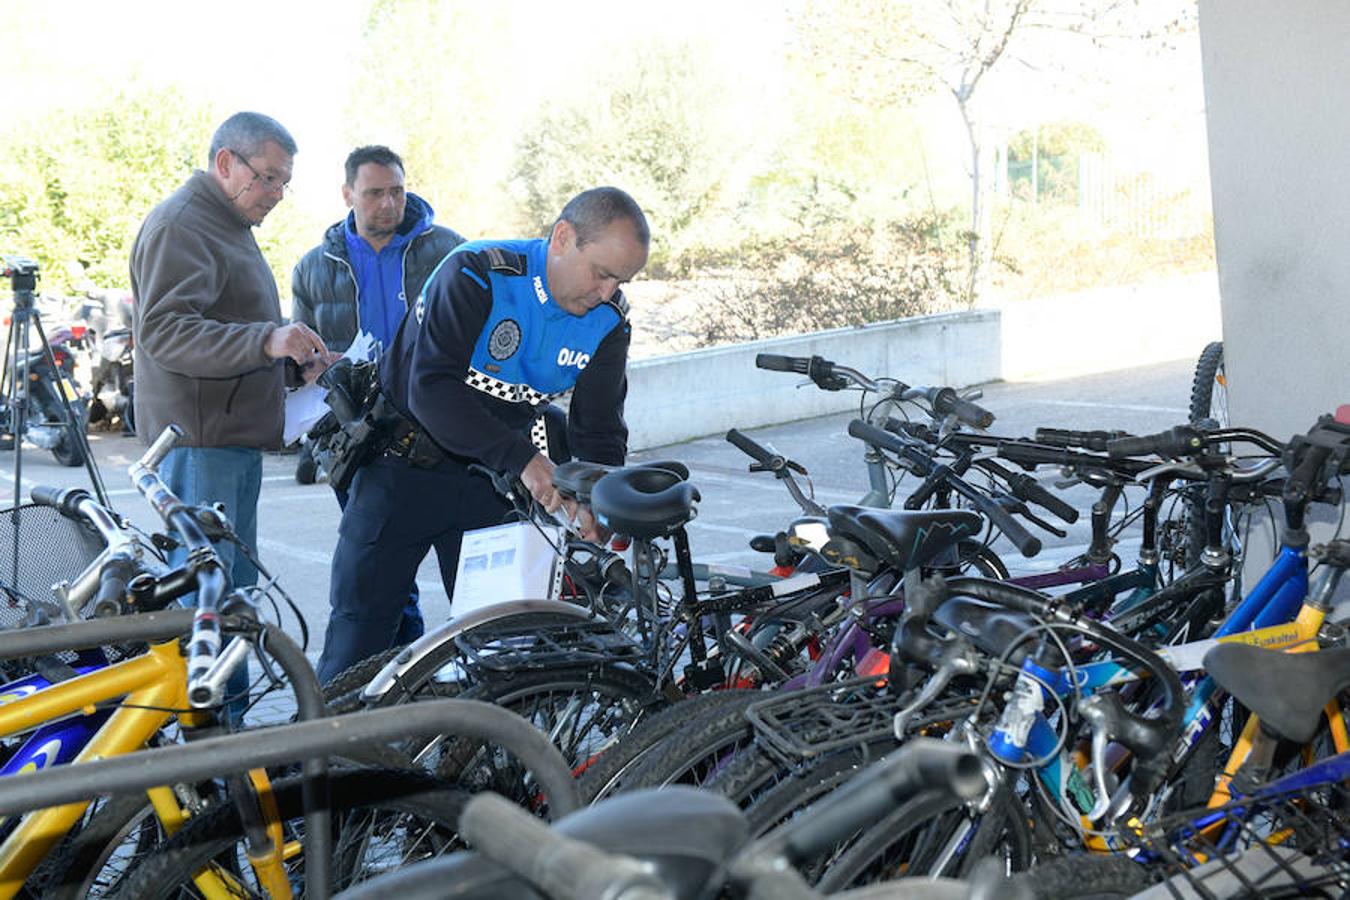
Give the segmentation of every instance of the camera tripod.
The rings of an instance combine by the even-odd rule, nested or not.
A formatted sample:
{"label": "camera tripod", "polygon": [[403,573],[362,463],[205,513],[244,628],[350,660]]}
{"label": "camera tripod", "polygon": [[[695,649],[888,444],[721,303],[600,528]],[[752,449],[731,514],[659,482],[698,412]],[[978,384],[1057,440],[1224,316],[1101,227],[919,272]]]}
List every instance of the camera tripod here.
{"label": "camera tripod", "polygon": [[[21,494],[24,439],[30,429],[29,414],[38,408],[33,396],[34,382],[31,370],[36,363],[44,360],[54,382],[44,388],[52,391],[58,403],[59,416],[54,421],[41,423],[56,428],[61,440],[69,441],[83,462],[98,502],[108,506],[106,491],[86,439],[83,419],[72,406],[64,386],[64,379],[41,321],[41,315],[35,304],[36,264],[6,260],[4,267],[11,279],[14,299],[9,325],[4,360],[5,368],[0,374],[0,404],[8,412],[6,427],[0,434],[0,440],[12,440],[14,453],[13,484],[14,506],[18,506],[24,501]],[[35,350],[29,350],[34,331],[40,346]]]}

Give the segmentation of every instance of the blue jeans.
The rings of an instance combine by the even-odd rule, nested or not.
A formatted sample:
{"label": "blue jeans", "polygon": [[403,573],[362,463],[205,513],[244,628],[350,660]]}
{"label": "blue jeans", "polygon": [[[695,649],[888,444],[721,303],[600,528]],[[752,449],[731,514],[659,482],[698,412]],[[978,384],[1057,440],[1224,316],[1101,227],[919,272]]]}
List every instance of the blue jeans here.
{"label": "blue jeans", "polygon": [[[257,540],[257,508],[262,476],[262,454],[258,449],[238,447],[182,447],[171,450],[160,465],[160,476],[172,492],[188,506],[221,503],[238,537],[256,554]],[[231,588],[256,585],[259,573],[251,561],[232,543],[220,542],[215,546]],[[248,694],[249,679],[246,665],[242,665],[230,676],[226,690],[230,698],[224,715],[235,724],[239,724],[249,701]],[[186,559],[186,552],[181,548],[170,554],[170,565],[181,565]],[[184,606],[196,606],[196,597],[194,593],[181,601]]]}

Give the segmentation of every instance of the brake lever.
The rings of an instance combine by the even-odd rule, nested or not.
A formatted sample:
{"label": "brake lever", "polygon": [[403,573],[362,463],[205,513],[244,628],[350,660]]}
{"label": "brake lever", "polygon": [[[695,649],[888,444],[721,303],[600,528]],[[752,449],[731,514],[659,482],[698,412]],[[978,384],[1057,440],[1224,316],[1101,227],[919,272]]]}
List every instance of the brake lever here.
{"label": "brake lever", "polygon": [[1091,749],[1091,767],[1096,796],[1096,801],[1092,809],[1086,813],[1086,818],[1094,823],[1101,819],[1112,808],[1112,794],[1107,787],[1106,772],[1107,768],[1106,754],[1110,739],[1107,729],[1108,716],[1098,701],[1101,695],[1093,695],[1082,700],[1078,705],[1078,712],[1090,725],[1092,730]]}
{"label": "brake lever", "polygon": [[936,673],[931,677],[914,701],[894,714],[893,730],[897,740],[904,741],[909,721],[923,708],[939,696],[954,676],[975,674],[980,671],[979,659],[966,639],[958,634],[943,650]]}
{"label": "brake lever", "polygon": [[1031,511],[1025,502],[1009,495],[1000,493],[995,498],[996,502],[1010,512],[1018,515],[1028,520],[1042,529],[1062,538],[1067,536],[1067,531],[1061,529],[1041,518]]}

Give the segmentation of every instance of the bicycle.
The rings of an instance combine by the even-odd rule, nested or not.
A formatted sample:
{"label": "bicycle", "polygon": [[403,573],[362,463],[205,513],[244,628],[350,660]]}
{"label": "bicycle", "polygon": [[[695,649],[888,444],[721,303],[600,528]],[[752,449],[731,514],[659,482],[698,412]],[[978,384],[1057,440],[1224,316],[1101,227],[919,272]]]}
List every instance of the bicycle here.
{"label": "bicycle", "polygon": [[[81,771],[95,759],[127,756],[148,745],[172,718],[189,734],[209,733],[217,728],[214,710],[222,703],[226,678],[256,644],[265,647],[294,684],[302,718],[321,716],[324,710],[313,675],[302,653],[278,628],[253,621],[247,596],[227,591],[224,573],[196,512],[185,508],[161,482],[155,469],[178,435],[168,429],[130,470],[138,488],[189,552],[185,567],[172,571],[148,571],[145,546],[108,510],[93,502],[84,491],[34,490],[34,499],[90,524],[104,538],[105,550],[70,586],[63,601],[73,611],[90,602],[105,612],[123,608],[163,609],[185,593],[196,592],[198,608],[177,615],[168,611],[29,629],[9,635],[2,655],[10,657],[41,656],[56,650],[93,648],[147,640],[146,651],[33,690],[0,707],[0,735],[20,734],[72,714],[102,725],[84,736],[70,763],[49,772]],[[36,811],[15,820],[0,846],[0,896],[14,896],[60,838],[75,827],[90,805],[85,801]],[[321,759],[305,763],[309,786],[303,789],[311,852],[304,856],[310,884],[321,888],[329,882],[329,814],[320,804],[327,766]],[[289,896],[284,865],[300,860],[301,845],[283,841],[276,825],[249,829],[250,867],[275,896]],[[264,770],[226,779],[231,800],[247,821],[262,826],[270,822],[272,786]],[[154,787],[146,794],[163,833],[178,831],[194,810],[187,795],[172,787]],[[234,873],[212,870],[200,874],[201,888],[216,897],[234,890]],[[68,851],[78,857],[93,848],[77,839]],[[241,635],[222,647],[222,625]],[[127,813],[125,805],[114,804],[112,815]],[[90,829],[87,833],[106,834],[108,829]],[[190,633],[184,648],[178,636]]]}

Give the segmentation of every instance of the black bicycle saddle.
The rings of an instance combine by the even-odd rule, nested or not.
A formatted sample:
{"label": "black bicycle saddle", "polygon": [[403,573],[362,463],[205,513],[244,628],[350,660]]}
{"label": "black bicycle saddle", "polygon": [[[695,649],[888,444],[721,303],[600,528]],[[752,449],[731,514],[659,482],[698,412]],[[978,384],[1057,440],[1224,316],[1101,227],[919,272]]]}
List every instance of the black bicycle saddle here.
{"label": "black bicycle saddle", "polygon": [[849,505],[836,505],[828,509],[829,524],[835,533],[857,540],[900,572],[917,569],[932,561],[943,551],[953,546],[961,539],[978,535],[983,527],[984,519],[976,513],[964,510],[931,510],[913,511],[881,509]]}
{"label": "black bicycle saddle", "polygon": [[1222,643],[1209,650],[1202,659],[1205,670],[1224,689],[1259,717],[1263,725],[1281,736],[1299,743],[1309,742],[1315,736],[1325,705],[1350,684],[1350,648],[1338,648],[1306,653],[1290,653],[1238,643]]}
{"label": "black bicycle saddle", "polygon": [[[552,478],[554,486],[565,496],[584,504],[590,505],[590,494],[596,482],[607,474],[622,468],[597,463],[575,460],[560,463],[555,469]],[[635,468],[652,468],[666,470],[678,476],[680,480],[687,480],[689,475],[688,469],[684,464],[671,460],[659,460],[636,465]]]}
{"label": "black bicycle saddle", "polygon": [[698,489],[675,472],[665,468],[655,468],[645,465],[614,470],[598,480],[591,489],[591,506],[599,522],[616,533],[639,539],[650,539],[671,535],[695,516],[694,503],[702,498]]}

